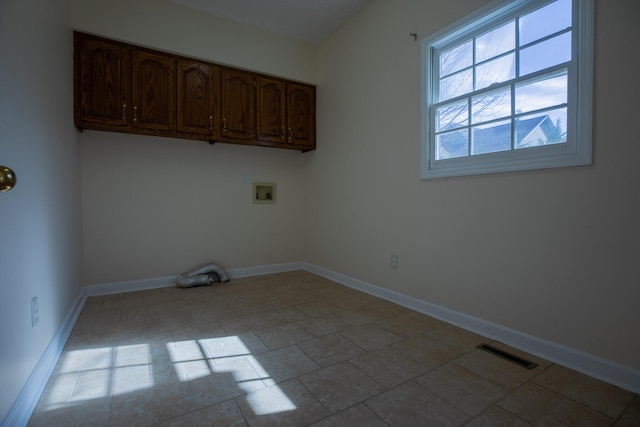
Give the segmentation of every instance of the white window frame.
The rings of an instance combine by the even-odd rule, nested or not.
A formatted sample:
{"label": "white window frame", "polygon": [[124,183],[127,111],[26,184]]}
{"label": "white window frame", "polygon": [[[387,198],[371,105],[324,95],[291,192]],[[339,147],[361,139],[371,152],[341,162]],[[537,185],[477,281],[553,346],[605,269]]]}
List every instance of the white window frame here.
{"label": "white window frame", "polygon": [[507,19],[550,3],[550,0],[495,0],[472,14],[421,40],[421,135],[421,163],[420,178],[424,179],[572,166],[588,165],[592,164],[593,35],[594,19],[594,0],[572,0],[573,9],[572,30],[572,58],[568,65],[567,142],[537,147],[440,160],[435,157],[435,115],[433,105],[439,77],[433,75],[436,68],[432,63],[435,59],[434,51],[453,42],[466,40],[482,33],[492,27],[498,26]]}

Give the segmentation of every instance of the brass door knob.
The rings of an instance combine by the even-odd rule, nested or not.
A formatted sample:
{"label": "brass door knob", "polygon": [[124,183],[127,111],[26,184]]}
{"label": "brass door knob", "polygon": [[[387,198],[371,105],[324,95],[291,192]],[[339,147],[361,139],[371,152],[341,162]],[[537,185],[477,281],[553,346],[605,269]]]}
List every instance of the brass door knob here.
{"label": "brass door knob", "polygon": [[11,190],[15,186],[16,182],[16,176],[14,172],[10,168],[0,165],[0,192],[5,192]]}

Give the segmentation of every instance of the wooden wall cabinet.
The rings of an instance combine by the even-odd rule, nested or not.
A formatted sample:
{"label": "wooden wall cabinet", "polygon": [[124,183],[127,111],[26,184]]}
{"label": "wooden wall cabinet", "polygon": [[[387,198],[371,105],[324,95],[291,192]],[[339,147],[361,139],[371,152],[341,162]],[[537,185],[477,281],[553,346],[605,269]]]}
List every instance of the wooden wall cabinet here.
{"label": "wooden wall cabinet", "polygon": [[75,60],[74,75],[75,107],[74,118],[77,128],[144,134],[202,140],[297,149],[307,151],[315,149],[315,87],[207,62],[166,53],[77,32],[74,34]]}
{"label": "wooden wall cabinet", "polygon": [[313,87],[288,82],[278,79],[266,77],[257,77],[257,140],[277,146],[285,146],[305,149],[305,147],[315,147],[315,92]]}
{"label": "wooden wall cabinet", "polygon": [[171,56],[134,49],[132,53],[132,119],[131,123],[132,127],[144,130],[174,131],[176,127],[175,92],[175,60]]}
{"label": "wooden wall cabinet", "polygon": [[224,142],[249,141],[253,141],[255,137],[255,113],[256,109],[255,100],[255,75],[252,73],[234,69],[224,68],[221,74],[222,85],[221,92],[222,99],[221,114],[221,129],[220,140]]}
{"label": "wooden wall cabinet", "polygon": [[76,33],[75,38],[75,83],[76,87],[75,100],[75,119],[76,125],[83,124],[87,126],[124,127],[129,127],[130,89],[129,69],[130,51],[125,46],[91,38],[79,37]]}
{"label": "wooden wall cabinet", "polygon": [[177,131],[185,133],[205,136],[212,140],[216,138],[216,125],[219,121],[217,103],[220,70],[217,66],[197,61],[179,59],[177,63]]}

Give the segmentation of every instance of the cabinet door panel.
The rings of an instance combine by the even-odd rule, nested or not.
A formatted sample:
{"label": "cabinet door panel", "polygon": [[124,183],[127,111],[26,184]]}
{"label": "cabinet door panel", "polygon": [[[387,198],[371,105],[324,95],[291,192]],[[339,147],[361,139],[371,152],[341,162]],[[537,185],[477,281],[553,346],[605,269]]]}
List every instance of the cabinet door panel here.
{"label": "cabinet door panel", "polygon": [[264,141],[282,143],[286,142],[286,90],[286,86],[284,82],[277,80],[260,77],[257,80],[257,113],[256,118],[257,140]]}
{"label": "cabinet door panel", "polygon": [[217,120],[215,111],[216,81],[217,67],[206,63],[183,60],[179,60],[177,68],[177,127],[178,131],[214,136],[214,120]]}
{"label": "cabinet door panel", "polygon": [[314,147],[315,145],[315,94],[313,88],[301,85],[289,84],[288,87],[288,143],[296,145]]}
{"label": "cabinet door panel", "polygon": [[76,101],[79,107],[76,111],[76,125],[81,126],[85,122],[116,126],[128,126],[128,120],[128,72],[128,49],[124,46],[103,41],[76,37],[76,48],[79,52],[79,61],[77,72],[79,76],[79,87],[76,87]]}
{"label": "cabinet door panel", "polygon": [[174,100],[175,96],[174,85],[174,60],[168,56],[135,50],[133,53],[132,70],[133,117],[131,126],[149,129],[166,130],[171,130],[175,128],[174,109]]}
{"label": "cabinet door panel", "polygon": [[222,123],[221,139],[236,139],[253,140],[255,128],[254,122],[255,112],[255,97],[254,76],[250,73],[229,69],[222,69],[222,105],[221,109]]}

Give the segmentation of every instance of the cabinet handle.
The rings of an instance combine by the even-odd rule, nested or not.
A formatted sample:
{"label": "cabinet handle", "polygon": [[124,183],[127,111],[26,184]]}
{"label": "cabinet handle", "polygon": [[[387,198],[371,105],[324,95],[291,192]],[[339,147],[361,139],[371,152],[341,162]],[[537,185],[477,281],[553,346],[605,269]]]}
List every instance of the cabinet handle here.
{"label": "cabinet handle", "polygon": [[213,118],[214,117],[210,116],[210,126],[209,130],[212,131],[213,131]]}
{"label": "cabinet handle", "polygon": [[223,131],[226,131],[227,130],[226,123],[226,118],[224,118],[222,119],[223,123]]}
{"label": "cabinet handle", "polygon": [[122,106],[122,119],[123,121],[126,120],[126,103],[123,103]]}
{"label": "cabinet handle", "polygon": [[285,128],[286,127],[282,126],[281,130],[282,132],[281,137],[284,141],[286,139],[285,132]]}
{"label": "cabinet handle", "polygon": [[133,109],[134,114],[133,121],[136,122],[137,122],[137,106],[134,106]]}
{"label": "cabinet handle", "polygon": [[289,134],[288,137],[290,143],[292,139],[292,129],[290,126],[288,130],[289,132]]}

